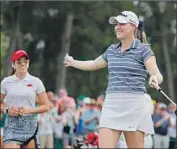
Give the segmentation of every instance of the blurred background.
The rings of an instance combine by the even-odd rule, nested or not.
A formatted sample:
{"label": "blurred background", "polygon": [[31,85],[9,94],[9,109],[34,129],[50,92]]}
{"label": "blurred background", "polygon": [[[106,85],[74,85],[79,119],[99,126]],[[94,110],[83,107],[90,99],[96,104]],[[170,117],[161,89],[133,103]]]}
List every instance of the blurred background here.
{"label": "blurred background", "polygon": [[[24,49],[30,54],[30,65],[29,72],[33,75],[39,77],[44,83],[51,105],[51,109],[50,113],[39,115],[40,136],[51,134],[50,138],[55,140],[48,140],[49,144],[56,148],[67,147],[67,144],[74,145],[73,138],[76,142],[76,136],[83,135],[80,130],[84,128],[80,125],[81,121],[88,119],[84,117],[84,110],[90,110],[97,109],[96,116],[99,117],[104,99],[104,95],[108,82],[108,73],[107,69],[90,72],[82,71],[72,68],[66,68],[63,64],[64,58],[67,53],[77,60],[89,60],[94,59],[103,54],[109,45],[113,43],[118,43],[114,31],[114,27],[108,23],[108,18],[113,15],[118,15],[121,11],[130,10],[136,13],[140,20],[144,20],[148,43],[150,44],[156,56],[159,68],[164,78],[163,84],[161,86],[164,91],[170,96],[172,100],[176,101],[177,95],[177,46],[176,42],[177,12],[177,2],[139,1],[103,1],[98,1],[24,1],[1,1],[1,80],[6,76],[10,75],[12,69],[11,58],[11,53],[17,49]],[[165,125],[164,129],[169,130],[167,135],[171,139],[166,141],[170,149],[175,148],[176,136],[176,126],[174,113],[175,107],[169,104],[169,101],[166,99],[154,89],[150,88],[147,82],[147,89],[153,100],[154,108],[153,115],[159,112],[166,115],[171,122]],[[70,126],[73,130],[70,134],[70,143],[65,141],[68,139],[62,137],[62,133],[67,134],[69,133],[62,128],[66,125],[62,121],[69,110],[75,120],[75,125]],[[94,132],[98,131],[97,130],[98,123],[94,123]],[[41,146],[45,147],[43,138],[41,136]],[[3,129],[5,117],[4,116],[2,127]],[[153,141],[158,142],[159,138]],[[73,137],[73,132],[77,135]],[[154,145],[151,143],[150,148]],[[51,119],[53,120],[50,126]],[[156,132],[160,134],[161,132]]]}
{"label": "blurred background", "polygon": [[[107,69],[93,72],[86,72],[71,68],[65,68],[63,62],[65,54],[68,53],[78,60],[86,60],[93,59],[102,54],[111,43],[118,43],[114,33],[114,26],[109,25],[108,18],[113,15],[117,15],[124,10],[130,10],[136,12],[139,18],[145,20],[145,29],[148,39],[157,58],[158,66],[164,77],[164,81],[161,87],[162,87],[169,96],[174,100],[176,99],[177,81],[177,69],[176,26],[177,2],[161,2],[123,1],[71,1],[45,1],[1,1],[1,74],[1,79],[6,76],[11,72],[11,63],[10,59],[12,51],[19,48],[26,50],[29,54],[31,59],[30,73],[41,78],[45,85],[46,89],[57,93],[60,88],[67,88],[69,94],[76,98],[78,95],[82,94],[94,97],[101,93],[104,93],[107,86],[108,78],[108,74]],[[155,91],[147,86],[149,92],[154,99],[159,100],[163,100],[163,97]]]}

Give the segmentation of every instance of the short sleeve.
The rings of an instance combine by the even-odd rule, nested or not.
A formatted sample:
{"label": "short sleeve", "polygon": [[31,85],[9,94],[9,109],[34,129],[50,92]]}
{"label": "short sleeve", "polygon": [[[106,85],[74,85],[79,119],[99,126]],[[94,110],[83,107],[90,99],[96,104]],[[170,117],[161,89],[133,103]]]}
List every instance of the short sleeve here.
{"label": "short sleeve", "polygon": [[107,62],[108,62],[108,54],[107,54],[109,49],[113,47],[112,46],[111,44],[102,55],[103,59]]}
{"label": "short sleeve", "polygon": [[143,45],[142,52],[142,57],[144,63],[150,56],[154,56],[154,52],[151,50],[150,46],[146,45],[144,47]]}
{"label": "short sleeve", "polygon": [[37,94],[38,94],[45,91],[45,88],[42,82],[38,77],[36,81],[37,81],[37,91],[36,89]]}
{"label": "short sleeve", "polygon": [[6,81],[5,77],[1,82],[1,93],[3,94],[7,94],[7,91],[5,87]]}
{"label": "short sleeve", "polygon": [[107,59],[107,49],[102,55],[102,56],[105,61],[109,61]]}

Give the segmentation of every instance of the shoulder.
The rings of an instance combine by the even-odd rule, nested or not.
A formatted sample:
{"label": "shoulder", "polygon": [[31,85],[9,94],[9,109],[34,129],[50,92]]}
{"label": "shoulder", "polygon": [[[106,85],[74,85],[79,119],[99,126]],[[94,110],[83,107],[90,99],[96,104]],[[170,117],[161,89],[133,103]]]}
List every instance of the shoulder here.
{"label": "shoulder", "polygon": [[1,82],[1,84],[14,80],[12,79],[15,77],[11,76],[7,76],[9,77],[5,77]]}
{"label": "shoulder", "polygon": [[28,74],[27,78],[28,76],[28,79],[35,80],[40,80],[39,77],[38,77]]}
{"label": "shoulder", "polygon": [[137,49],[141,49],[143,51],[145,49],[151,49],[151,45],[150,44],[140,43],[137,45]]}
{"label": "shoulder", "polygon": [[108,50],[112,50],[118,47],[120,45],[118,44],[112,44],[106,49]]}
{"label": "shoulder", "polygon": [[29,80],[36,81],[38,83],[42,82],[40,78],[29,74],[28,77]]}
{"label": "shoulder", "polygon": [[110,45],[109,45],[106,51],[107,54],[110,54],[115,52],[115,49],[120,45],[118,44],[112,44]]}

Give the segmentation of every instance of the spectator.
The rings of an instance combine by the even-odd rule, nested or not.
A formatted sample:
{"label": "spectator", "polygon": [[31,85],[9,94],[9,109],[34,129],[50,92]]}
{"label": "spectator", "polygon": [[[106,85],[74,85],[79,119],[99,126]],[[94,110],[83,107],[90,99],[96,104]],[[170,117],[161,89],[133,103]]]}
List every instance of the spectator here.
{"label": "spectator", "polygon": [[83,101],[85,97],[86,96],[80,95],[77,99],[77,108],[79,108],[83,106]]}
{"label": "spectator", "polygon": [[80,117],[81,115],[82,117],[83,112],[87,109],[90,103],[91,99],[89,97],[85,97],[83,100],[83,104],[82,102],[83,105],[82,106],[78,108],[76,116],[76,123],[77,123]]}
{"label": "spectator", "polygon": [[64,148],[68,148],[70,144],[73,148],[76,144],[76,143],[75,128],[76,130],[75,123],[75,118],[76,114],[74,103],[73,103],[68,105],[64,108],[67,109],[63,112],[62,116],[62,120],[64,125],[63,130],[63,146]]}
{"label": "spectator", "polygon": [[84,122],[84,134],[92,133],[96,131],[97,127],[97,126],[99,122],[100,115],[98,111],[95,107],[96,102],[94,100],[90,100],[90,103],[86,103],[88,104],[88,109],[85,110],[82,115],[82,118]]}
{"label": "spectator", "polygon": [[50,107],[53,108],[55,107],[56,103],[56,99],[53,92],[52,91],[48,91],[47,94],[49,101]]}
{"label": "spectator", "polygon": [[105,96],[102,94],[98,96],[97,99],[97,104],[103,106]]}
{"label": "spectator", "polygon": [[53,119],[52,121],[53,118],[51,114],[52,113],[46,112],[38,115],[39,117],[37,118],[39,118],[38,122],[39,126],[39,136],[41,148],[53,148],[54,146],[53,134],[52,123]]}
{"label": "spectator", "polygon": [[68,96],[68,94],[66,90],[67,89],[60,89],[59,92],[59,97],[57,101],[57,105],[60,103],[65,104],[63,105],[67,108],[68,105],[73,104],[73,105],[71,106],[76,107],[76,104],[74,98]]}
{"label": "spectator", "polygon": [[154,148],[169,148],[169,143],[168,128],[170,124],[170,116],[167,112],[167,107],[164,103],[160,103],[159,105],[158,103],[158,111],[155,112],[157,113],[154,113],[153,117],[151,118],[153,118],[155,133],[153,137],[154,141]]}
{"label": "spectator", "polygon": [[59,104],[57,110],[57,114],[56,112],[54,116],[55,122],[53,129],[54,127],[54,141],[55,147],[53,148],[63,148],[63,142],[62,144],[63,138],[62,140],[63,132],[63,123],[62,119],[63,121],[62,115],[65,109],[64,108],[63,104]]}
{"label": "spectator", "polygon": [[177,133],[176,130],[176,116],[174,112],[175,112],[176,108],[173,104],[170,103],[168,107],[168,111],[171,115],[170,121],[170,125],[168,129],[168,134],[170,138],[169,147],[169,149],[173,149],[177,148],[176,133]]}

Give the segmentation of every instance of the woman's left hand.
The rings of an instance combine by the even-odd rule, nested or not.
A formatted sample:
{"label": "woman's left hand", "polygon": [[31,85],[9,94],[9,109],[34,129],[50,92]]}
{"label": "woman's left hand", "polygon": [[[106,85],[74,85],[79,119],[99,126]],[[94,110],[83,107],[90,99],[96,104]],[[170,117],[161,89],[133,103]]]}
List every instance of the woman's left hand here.
{"label": "woman's left hand", "polygon": [[149,80],[149,85],[154,88],[157,88],[155,87],[159,85],[157,76],[151,76]]}
{"label": "woman's left hand", "polygon": [[19,110],[19,114],[22,115],[28,114],[32,114],[32,108],[22,107],[20,107]]}

